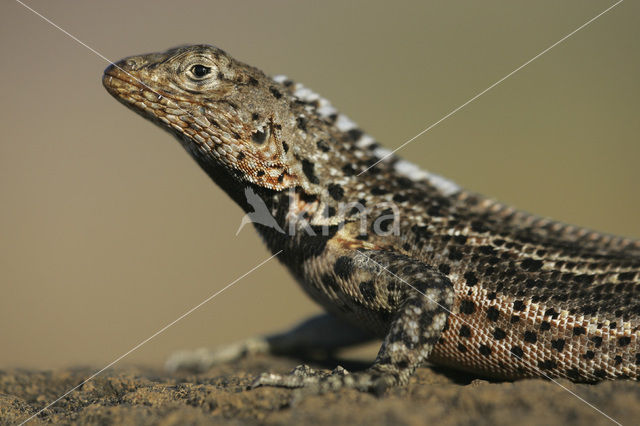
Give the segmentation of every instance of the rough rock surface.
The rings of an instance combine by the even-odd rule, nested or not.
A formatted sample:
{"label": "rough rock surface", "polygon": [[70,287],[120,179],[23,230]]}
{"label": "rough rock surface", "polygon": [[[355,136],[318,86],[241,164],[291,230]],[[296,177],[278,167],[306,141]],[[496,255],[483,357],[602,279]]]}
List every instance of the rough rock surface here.
{"label": "rough rock surface", "polygon": [[[391,390],[381,397],[345,390],[332,394],[305,397],[292,403],[292,390],[265,388],[249,390],[248,386],[257,374],[264,371],[287,372],[300,362],[293,359],[259,356],[216,367],[205,373],[172,375],[148,368],[121,368],[105,372],[39,415],[31,424],[49,423],[100,424],[156,424],[167,425],[227,423],[234,424],[421,424],[430,423],[442,425],[457,424],[567,424],[614,424],[609,419],[556,384],[542,380],[524,380],[516,382],[491,382],[447,370],[427,368],[420,369],[407,387]],[[91,374],[95,370],[80,368],[47,372],[18,370],[0,371],[0,424],[15,424],[21,422]],[[562,379],[561,384],[622,424],[635,424],[640,417],[640,383],[627,381],[605,382],[596,385],[574,384]],[[344,367],[358,369],[364,366],[348,362]],[[336,361],[331,361],[320,367],[327,367]]]}

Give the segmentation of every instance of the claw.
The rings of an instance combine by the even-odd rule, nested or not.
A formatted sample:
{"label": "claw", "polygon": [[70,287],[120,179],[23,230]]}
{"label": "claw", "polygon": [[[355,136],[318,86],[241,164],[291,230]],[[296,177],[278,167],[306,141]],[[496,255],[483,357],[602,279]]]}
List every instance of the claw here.
{"label": "claw", "polygon": [[374,375],[369,372],[363,372],[351,373],[340,366],[329,372],[313,369],[306,365],[299,365],[288,374],[262,373],[251,385],[252,389],[262,386],[268,386],[283,387],[296,390],[293,395],[295,401],[304,396],[336,391],[347,388],[367,392],[371,392],[379,396],[385,393],[387,389],[395,384],[396,378],[391,375],[382,375],[378,373]]}

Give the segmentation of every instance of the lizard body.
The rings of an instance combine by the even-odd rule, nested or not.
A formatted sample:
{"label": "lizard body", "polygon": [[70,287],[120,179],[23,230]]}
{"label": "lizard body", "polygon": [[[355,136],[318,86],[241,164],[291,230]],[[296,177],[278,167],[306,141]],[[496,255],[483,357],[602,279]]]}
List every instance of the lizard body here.
{"label": "lizard body", "polygon": [[299,370],[288,376],[267,374],[258,379],[258,385],[315,386],[321,390],[349,387],[370,390],[405,384],[413,372],[425,360],[499,378],[562,377],[577,381],[640,377],[640,241],[606,235],[530,215],[465,190],[389,153],[318,95],[282,76],[271,78],[214,47],[198,45],[124,59],[106,69],[102,83],[119,101],[172,133],[216,183],[248,213],[253,209],[246,191],[260,198],[279,226],[253,223],[272,252],[282,251],[280,259],[314,300],[337,318],[384,340],[374,365],[366,371],[347,375],[342,369],[326,375]]}

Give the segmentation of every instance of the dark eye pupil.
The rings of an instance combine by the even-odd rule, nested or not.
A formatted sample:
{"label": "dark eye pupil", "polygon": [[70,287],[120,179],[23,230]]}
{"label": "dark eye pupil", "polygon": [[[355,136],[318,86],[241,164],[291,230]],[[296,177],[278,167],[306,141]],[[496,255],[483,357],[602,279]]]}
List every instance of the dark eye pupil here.
{"label": "dark eye pupil", "polygon": [[210,73],[212,68],[201,65],[197,64],[199,65],[194,65],[191,69],[192,73],[197,77],[203,77]]}

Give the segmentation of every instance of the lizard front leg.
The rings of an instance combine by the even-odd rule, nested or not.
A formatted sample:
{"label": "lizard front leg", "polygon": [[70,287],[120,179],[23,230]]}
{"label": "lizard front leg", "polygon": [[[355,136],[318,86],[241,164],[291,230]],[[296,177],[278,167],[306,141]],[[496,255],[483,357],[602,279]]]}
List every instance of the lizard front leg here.
{"label": "lizard front leg", "polygon": [[383,392],[387,387],[406,384],[417,367],[428,357],[441,334],[454,301],[453,286],[447,277],[423,263],[402,255],[384,251],[364,250],[343,253],[336,257],[331,273],[324,277],[327,292],[348,307],[346,317],[361,324],[365,320],[381,325],[379,332],[384,333],[384,340],[373,365],[365,371],[350,374],[340,367],[329,373],[317,372],[303,366],[297,368],[289,375],[265,373],[256,380],[253,386],[278,386],[292,388],[305,388],[305,392],[321,393],[346,387],[366,391]]}

